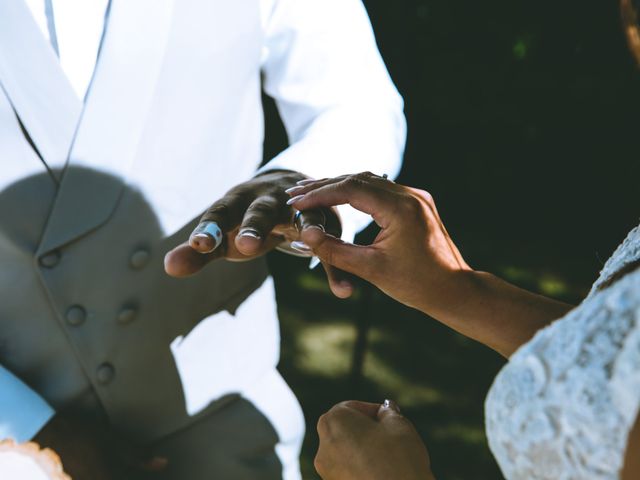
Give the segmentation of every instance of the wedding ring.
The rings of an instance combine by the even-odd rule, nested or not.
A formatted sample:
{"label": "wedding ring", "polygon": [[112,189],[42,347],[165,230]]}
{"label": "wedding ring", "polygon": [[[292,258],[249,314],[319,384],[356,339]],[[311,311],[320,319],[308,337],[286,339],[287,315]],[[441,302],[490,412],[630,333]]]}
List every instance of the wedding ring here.
{"label": "wedding ring", "polygon": [[[302,216],[306,213],[302,211],[297,211],[294,216],[293,220],[293,224],[298,232],[301,232],[303,228]],[[312,224],[320,228],[324,231],[327,220],[324,210],[313,210],[314,213],[318,213],[322,216],[320,222],[314,223]]]}

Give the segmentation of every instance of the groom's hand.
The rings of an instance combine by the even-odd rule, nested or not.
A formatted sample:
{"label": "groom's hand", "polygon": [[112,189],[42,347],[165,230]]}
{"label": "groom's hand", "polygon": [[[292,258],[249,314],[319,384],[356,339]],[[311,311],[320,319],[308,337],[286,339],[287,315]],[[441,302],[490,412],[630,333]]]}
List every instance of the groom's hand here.
{"label": "groom's hand", "polygon": [[[300,173],[289,171],[271,171],[259,175],[246,182],[234,187],[212,205],[203,216],[198,226],[184,244],[177,246],[165,256],[165,269],[168,274],[175,277],[185,277],[196,273],[211,261],[222,258],[234,261],[250,260],[264,254],[285,242],[295,242],[300,240],[301,231],[308,228],[319,228],[339,237],[341,230],[340,220],[332,208],[304,211],[298,222],[294,224],[296,211],[287,204],[290,196],[284,191],[307,177]],[[325,266],[333,292],[348,296],[352,288],[345,280],[344,274],[332,267]],[[311,251],[301,243],[293,243],[304,254],[311,255]]]}

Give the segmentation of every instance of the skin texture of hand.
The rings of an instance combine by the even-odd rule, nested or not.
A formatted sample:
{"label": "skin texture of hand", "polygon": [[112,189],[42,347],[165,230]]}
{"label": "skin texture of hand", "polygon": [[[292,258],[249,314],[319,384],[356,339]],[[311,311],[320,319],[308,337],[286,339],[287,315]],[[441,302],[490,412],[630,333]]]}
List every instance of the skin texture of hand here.
{"label": "skin texture of hand", "polygon": [[384,405],[353,401],[348,401],[336,405],[319,419],[317,428],[320,442],[319,449],[315,459],[315,467],[323,480],[433,480],[428,452],[412,424],[400,414],[398,409],[393,402]]}
{"label": "skin texture of hand", "polygon": [[84,417],[57,413],[36,436],[33,440],[43,448],[50,448],[60,456],[65,472],[74,480],[123,480],[133,478],[153,478],[154,474],[166,468],[167,460],[163,458],[150,458],[123,438],[113,433],[105,423],[92,421]]}
{"label": "skin texture of hand", "polygon": [[315,181],[305,181],[291,192],[293,206],[300,210],[313,209],[348,204],[361,211],[370,214],[381,229],[373,244],[364,246],[345,243],[327,233],[314,229],[302,231],[302,239],[323,262],[364,278],[398,301],[420,310],[465,335],[481,342],[508,357],[537,331],[551,321],[562,316],[571,309],[569,305],[528,292],[507,283],[488,273],[473,271],[465,261],[444,226],[432,197],[428,192],[400,185],[368,172]]}
{"label": "skin texture of hand", "polygon": [[[263,255],[286,241],[291,242],[300,240],[300,232],[310,228],[321,229],[339,237],[341,230],[341,223],[334,208],[315,209],[303,212],[298,227],[294,223],[295,210],[287,204],[289,197],[285,191],[289,186],[306,177],[300,173],[288,171],[271,171],[256,176],[252,179],[233,188],[211,206],[203,216],[200,225],[205,225],[214,221],[222,232],[221,244],[217,247],[213,238],[200,232],[198,227],[188,241],[167,253],[165,260],[165,269],[168,274],[175,277],[183,277],[195,274],[211,261],[222,258],[233,261],[246,261]],[[332,291],[338,296],[345,297],[350,295],[353,288],[344,273],[329,265],[324,264]]]}

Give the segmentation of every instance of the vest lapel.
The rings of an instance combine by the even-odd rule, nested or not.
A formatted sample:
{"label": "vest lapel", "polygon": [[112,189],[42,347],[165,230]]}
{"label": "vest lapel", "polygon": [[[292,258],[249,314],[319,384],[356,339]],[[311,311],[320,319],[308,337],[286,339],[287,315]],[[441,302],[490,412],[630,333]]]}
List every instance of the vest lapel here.
{"label": "vest lapel", "polygon": [[0,0],[0,84],[10,100],[12,106],[33,143],[44,161],[50,169],[59,172],[66,163],[75,132],[82,110],[82,104],[64,73],[52,48],[40,30],[23,0]]}
{"label": "vest lapel", "polygon": [[[116,206],[125,183],[130,166],[137,152],[137,147],[154,94],[155,86],[163,61],[165,48],[171,24],[172,0],[112,0],[105,32],[94,76],[85,101],[85,107],[56,200],[39,249],[39,253],[50,251],[83,235],[98,227],[108,219]],[[87,169],[105,174],[101,175],[87,175]]]}

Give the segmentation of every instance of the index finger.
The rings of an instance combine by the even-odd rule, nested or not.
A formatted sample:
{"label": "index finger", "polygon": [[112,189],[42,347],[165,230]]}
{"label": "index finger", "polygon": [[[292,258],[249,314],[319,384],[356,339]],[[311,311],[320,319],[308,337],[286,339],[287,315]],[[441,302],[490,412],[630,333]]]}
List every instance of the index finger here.
{"label": "index finger", "polygon": [[304,210],[348,204],[356,209],[372,216],[375,221],[383,228],[388,225],[396,208],[397,198],[395,191],[396,185],[386,181],[379,182],[355,177],[351,177],[337,182],[324,185],[310,191],[291,202],[297,210]]}

